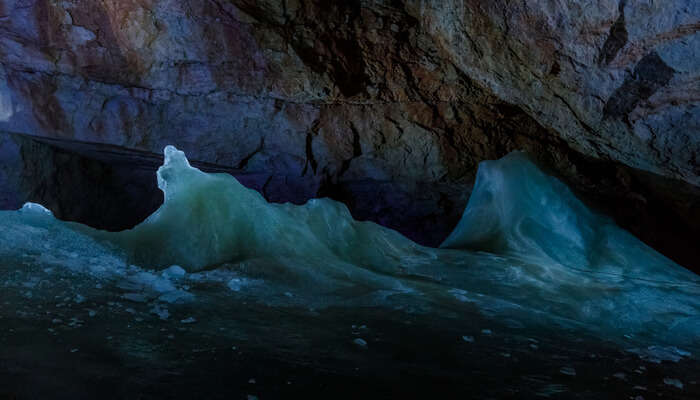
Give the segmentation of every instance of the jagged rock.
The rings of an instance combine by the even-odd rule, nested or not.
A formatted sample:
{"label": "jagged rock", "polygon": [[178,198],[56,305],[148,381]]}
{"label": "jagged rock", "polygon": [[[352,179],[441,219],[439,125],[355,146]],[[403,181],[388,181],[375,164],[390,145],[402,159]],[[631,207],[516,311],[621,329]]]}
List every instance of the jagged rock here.
{"label": "jagged rock", "polygon": [[[455,224],[467,200],[477,163],[522,148],[573,186],[584,198],[614,215],[622,225],[687,266],[700,258],[691,239],[700,233],[700,107],[700,20],[700,3],[694,1],[634,2],[605,0],[567,1],[465,1],[189,0],[132,0],[115,2],[5,0],[0,5],[0,130],[52,139],[16,145],[19,139],[0,138],[0,155],[18,168],[0,168],[4,207],[29,199],[41,200],[60,216],[116,229],[143,216],[159,199],[144,166],[140,189],[124,197],[150,196],[138,211],[98,201],[110,192],[124,193],[125,176],[66,164],[64,178],[42,178],[40,187],[20,187],[41,170],[19,147],[38,146],[110,170],[129,171],[96,144],[111,146],[109,152],[154,157],[168,144],[175,144],[194,159],[240,176],[271,200],[302,202],[310,197],[329,196],[346,201],[357,218],[376,220],[426,244],[437,244]],[[73,203],[87,199],[94,200],[91,211],[80,211]],[[38,157],[44,165],[58,160]]]}

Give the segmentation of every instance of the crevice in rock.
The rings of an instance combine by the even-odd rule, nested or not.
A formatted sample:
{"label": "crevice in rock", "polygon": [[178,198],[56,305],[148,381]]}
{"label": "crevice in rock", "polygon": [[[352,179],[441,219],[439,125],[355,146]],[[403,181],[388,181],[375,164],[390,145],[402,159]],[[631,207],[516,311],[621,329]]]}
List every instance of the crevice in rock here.
{"label": "crevice in rock", "polygon": [[362,153],[362,149],[360,141],[360,135],[354,124],[351,124],[350,127],[353,137],[353,158],[361,157]]}
{"label": "crevice in rock", "polygon": [[610,63],[616,57],[618,53],[628,42],[628,34],[625,19],[625,12],[626,0],[621,0],[619,4],[619,16],[611,28],[607,39],[603,46],[599,55],[599,63],[606,65]]}
{"label": "crevice in rock", "polygon": [[255,150],[254,150],[249,154],[242,159],[241,160],[237,165],[236,168],[237,169],[241,170],[246,168],[248,164],[251,159],[262,151],[264,147],[265,142],[265,138],[261,137],[258,145]]}
{"label": "crevice in rock", "polygon": [[318,164],[315,158],[313,150],[313,138],[318,135],[318,132],[320,128],[320,121],[316,120],[312,125],[311,129],[307,131],[305,140],[306,148],[306,162],[304,168],[302,172],[302,176],[306,175],[309,166],[311,166],[312,171],[315,176],[317,170]]}
{"label": "crevice in rock", "polygon": [[656,52],[651,52],[641,60],[636,66],[632,75],[625,80],[621,87],[616,90],[605,105],[604,110],[604,114],[605,118],[615,118],[622,119],[631,126],[628,116],[640,103],[650,98],[656,91],[665,86],[673,77],[675,73],[674,69],[667,65]]}

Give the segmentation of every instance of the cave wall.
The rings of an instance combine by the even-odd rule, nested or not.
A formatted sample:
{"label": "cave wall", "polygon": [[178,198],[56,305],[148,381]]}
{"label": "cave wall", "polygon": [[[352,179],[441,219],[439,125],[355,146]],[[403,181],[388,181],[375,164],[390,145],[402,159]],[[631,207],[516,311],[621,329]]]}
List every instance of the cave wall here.
{"label": "cave wall", "polygon": [[[387,0],[339,1],[317,0],[67,0],[0,0],[0,131],[32,136],[32,144],[111,169],[120,164],[89,146],[108,146],[112,153],[157,155],[166,144],[175,144],[195,160],[241,176],[272,201],[302,202],[311,197],[328,196],[345,201],[358,219],[373,219],[426,244],[437,245],[455,224],[466,203],[478,162],[524,148],[547,169],[566,180],[590,204],[610,214],[642,239],[688,266],[700,257],[691,240],[700,232],[700,163],[700,35],[700,2],[677,0],[663,2],[612,0],[491,1]],[[29,196],[53,206],[59,216],[108,227],[110,223],[92,218],[105,213],[129,214],[118,207],[100,210],[100,198],[123,192],[121,180],[100,173],[103,189],[81,184],[92,169],[69,163],[55,165],[70,170],[75,190],[53,190],[61,181],[39,180],[40,187],[20,187],[34,168],[13,138],[0,138],[2,206],[7,208]],[[80,191],[96,191],[90,212],[66,205],[80,200]],[[143,201],[157,203],[157,192]]]}
{"label": "cave wall", "polygon": [[57,216],[76,221],[89,221],[92,226],[104,229],[126,229],[140,222],[153,212],[163,201],[153,174],[162,158],[125,151],[114,154],[109,148],[88,146],[72,143],[68,147],[64,141],[56,143],[39,138],[7,133],[0,136],[0,186],[0,203],[3,209],[18,209],[27,201],[40,203],[54,212]]}

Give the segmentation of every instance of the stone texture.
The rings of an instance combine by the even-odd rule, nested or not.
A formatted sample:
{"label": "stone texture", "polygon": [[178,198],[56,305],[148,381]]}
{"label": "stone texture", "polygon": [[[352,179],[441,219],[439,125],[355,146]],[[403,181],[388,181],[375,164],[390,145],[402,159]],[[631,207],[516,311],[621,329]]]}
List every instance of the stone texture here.
{"label": "stone texture", "polygon": [[[52,140],[29,139],[34,145],[113,170],[120,163],[103,154],[106,147],[112,153],[157,155],[167,143],[176,145],[194,159],[244,177],[270,200],[302,202],[310,197],[329,196],[346,201],[357,218],[376,220],[424,243],[436,245],[455,224],[466,203],[477,163],[522,148],[574,187],[588,202],[613,214],[627,229],[688,266],[700,258],[691,238],[700,233],[699,187],[700,183],[700,3],[694,1],[556,0],[542,1],[330,0],[66,0],[0,0],[0,129]],[[0,139],[2,161],[22,167],[0,169],[3,207],[25,200],[28,194],[61,210],[58,215],[116,229],[157,204],[157,193],[147,198],[141,212],[111,222],[97,217],[108,212],[122,216],[118,203],[101,211],[99,199],[120,192],[124,180],[100,171],[101,193],[94,193],[92,215],[66,204],[82,200],[78,192],[94,190],[81,176],[93,173],[76,165],[61,183],[75,182],[73,190],[55,192],[59,181],[44,178],[42,190],[17,189],[23,173],[35,173],[16,139]],[[153,193],[145,171],[142,190],[133,193]],[[60,162],[47,157],[41,168]]]}
{"label": "stone texture", "polygon": [[92,226],[108,229],[128,228],[141,221],[154,211],[162,201],[153,174],[161,159],[136,152],[121,151],[115,154],[104,148],[99,151],[92,146],[84,150],[93,150],[84,153],[75,145],[66,150],[63,141],[56,145],[41,139],[33,138],[23,135],[3,134],[0,145],[4,150],[0,155],[0,180],[3,190],[0,200],[4,208],[17,209],[26,201],[40,202],[59,216],[80,221],[89,221]]}

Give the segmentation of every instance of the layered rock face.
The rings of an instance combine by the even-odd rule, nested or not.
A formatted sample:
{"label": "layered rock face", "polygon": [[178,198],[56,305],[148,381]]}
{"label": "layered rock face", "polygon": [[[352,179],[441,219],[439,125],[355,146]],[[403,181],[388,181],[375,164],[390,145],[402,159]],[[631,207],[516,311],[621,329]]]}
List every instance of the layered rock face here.
{"label": "layered rock face", "polygon": [[[337,1],[315,0],[67,0],[4,0],[0,2],[0,129],[8,133],[0,141],[4,169],[0,167],[3,207],[14,207],[28,199],[48,204],[59,216],[113,229],[124,228],[154,209],[159,199],[152,170],[164,145],[173,144],[209,167],[233,173],[274,201],[302,202],[311,197],[328,196],[345,201],[357,218],[376,220],[428,245],[438,244],[458,220],[469,195],[478,162],[521,148],[575,188],[585,200],[613,215],[625,227],[685,266],[697,266],[700,253],[693,242],[700,230],[700,2],[676,0],[662,2],[617,0],[487,1],[389,0]],[[66,172],[47,174],[54,167]],[[127,179],[129,170],[142,171]]]}

